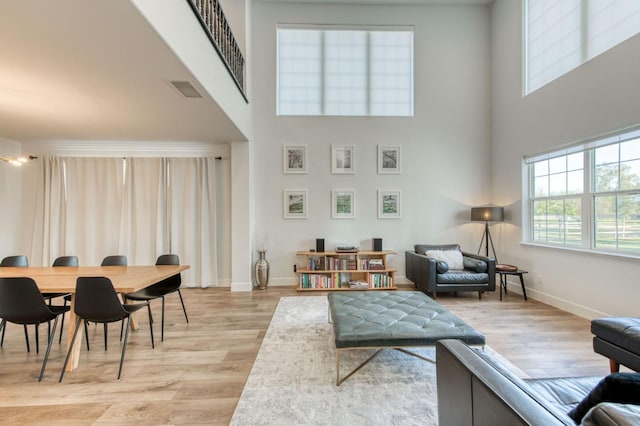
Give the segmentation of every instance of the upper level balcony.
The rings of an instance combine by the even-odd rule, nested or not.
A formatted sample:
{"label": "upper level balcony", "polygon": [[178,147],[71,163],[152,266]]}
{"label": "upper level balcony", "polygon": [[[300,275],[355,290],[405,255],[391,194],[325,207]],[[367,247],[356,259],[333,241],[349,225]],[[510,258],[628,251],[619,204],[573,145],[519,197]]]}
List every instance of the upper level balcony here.
{"label": "upper level balcony", "polygon": [[244,87],[244,75],[245,61],[240,48],[234,36],[223,10],[219,0],[187,0],[196,14],[204,30],[229,71],[239,89],[246,99]]}

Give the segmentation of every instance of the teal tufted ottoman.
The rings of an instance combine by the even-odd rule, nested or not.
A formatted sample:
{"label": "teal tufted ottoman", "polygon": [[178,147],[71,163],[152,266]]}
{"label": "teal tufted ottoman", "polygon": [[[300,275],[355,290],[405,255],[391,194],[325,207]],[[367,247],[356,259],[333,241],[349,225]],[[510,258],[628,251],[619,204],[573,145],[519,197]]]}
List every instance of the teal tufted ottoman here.
{"label": "teal tufted ottoman", "polygon": [[[336,351],[336,386],[340,384],[365,365],[386,348],[392,348],[431,362],[435,361],[409,351],[404,348],[434,346],[439,339],[458,339],[469,345],[485,346],[485,336],[466,323],[447,309],[421,292],[413,291],[350,291],[328,294],[330,316],[334,331]],[[354,349],[372,349],[379,349],[375,353],[342,379],[340,377],[340,351]]]}

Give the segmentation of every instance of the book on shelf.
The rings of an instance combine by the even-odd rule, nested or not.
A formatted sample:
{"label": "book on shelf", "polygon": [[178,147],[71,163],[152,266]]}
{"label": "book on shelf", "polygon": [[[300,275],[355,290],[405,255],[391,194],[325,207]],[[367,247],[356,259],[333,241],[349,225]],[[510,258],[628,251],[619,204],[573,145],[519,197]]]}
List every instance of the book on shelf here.
{"label": "book on shelf", "polygon": [[309,256],[308,259],[308,270],[313,271],[318,271],[325,270],[325,260],[324,256]]}
{"label": "book on shelf", "polygon": [[381,273],[373,273],[369,275],[369,288],[388,288],[393,287],[393,278],[387,274]]}
{"label": "book on shelf", "polygon": [[343,257],[327,257],[327,270],[356,270],[357,268],[356,258],[351,256],[347,257],[349,258]]}
{"label": "book on shelf", "polygon": [[384,262],[380,259],[370,259],[368,263],[368,268],[366,269],[373,270],[383,270],[385,269]]}

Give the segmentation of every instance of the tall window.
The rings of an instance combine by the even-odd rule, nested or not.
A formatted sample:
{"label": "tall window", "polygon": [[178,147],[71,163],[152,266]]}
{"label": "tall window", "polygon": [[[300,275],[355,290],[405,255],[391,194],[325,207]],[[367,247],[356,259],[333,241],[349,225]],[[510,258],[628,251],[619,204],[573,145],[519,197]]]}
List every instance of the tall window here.
{"label": "tall window", "polygon": [[528,241],[603,251],[640,254],[640,132],[637,128],[560,150],[528,158],[525,161],[529,176],[529,216],[530,230]]}
{"label": "tall window", "polygon": [[581,195],[583,191],[584,162],[582,152],[538,161],[532,164],[533,204],[533,241],[547,242],[571,245],[579,245],[581,241]]}
{"label": "tall window", "polygon": [[640,1],[634,0],[525,0],[524,12],[525,85],[524,91],[527,95],[580,65],[640,32]]}
{"label": "tall window", "polygon": [[408,29],[394,30],[364,30],[348,29],[332,30],[313,28],[284,28],[278,28],[277,115],[284,115],[413,116],[413,31]]}

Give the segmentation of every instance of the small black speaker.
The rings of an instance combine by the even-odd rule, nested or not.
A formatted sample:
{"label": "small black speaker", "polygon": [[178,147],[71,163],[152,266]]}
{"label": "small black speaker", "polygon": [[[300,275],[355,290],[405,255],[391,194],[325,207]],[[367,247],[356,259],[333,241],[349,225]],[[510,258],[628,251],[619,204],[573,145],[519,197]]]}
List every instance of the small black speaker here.
{"label": "small black speaker", "polygon": [[378,251],[378,252],[382,251],[382,239],[380,238],[373,238],[373,251]]}
{"label": "small black speaker", "polygon": [[324,246],[324,240],[323,238],[320,238],[316,239],[316,252],[323,252],[325,251]]}

